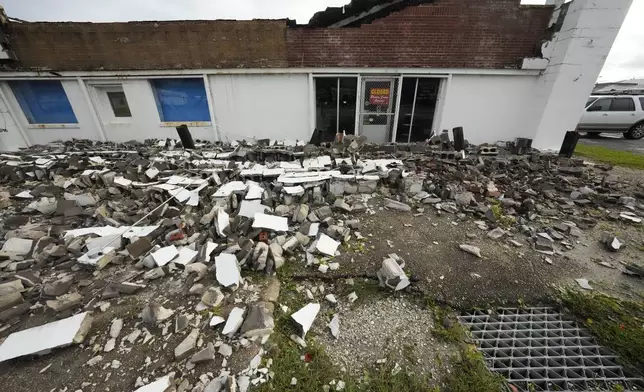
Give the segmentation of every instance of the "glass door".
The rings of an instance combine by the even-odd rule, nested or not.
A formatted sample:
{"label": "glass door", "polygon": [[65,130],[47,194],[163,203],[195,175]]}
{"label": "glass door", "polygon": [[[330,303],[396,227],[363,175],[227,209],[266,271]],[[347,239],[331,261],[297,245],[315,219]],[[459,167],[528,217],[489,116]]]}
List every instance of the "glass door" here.
{"label": "glass door", "polygon": [[379,143],[387,142],[391,140],[395,111],[397,78],[390,77],[388,78],[375,78],[365,77],[362,83],[362,100],[360,118],[360,134],[366,136],[370,142]]}

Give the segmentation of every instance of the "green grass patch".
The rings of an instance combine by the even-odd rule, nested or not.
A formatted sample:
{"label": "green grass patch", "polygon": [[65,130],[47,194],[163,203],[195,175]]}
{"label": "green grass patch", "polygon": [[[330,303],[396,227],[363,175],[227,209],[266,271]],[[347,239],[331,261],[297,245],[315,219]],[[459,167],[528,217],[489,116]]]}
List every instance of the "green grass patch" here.
{"label": "green grass patch", "polygon": [[453,364],[454,368],[446,381],[446,391],[453,392],[499,392],[504,390],[504,382],[503,377],[495,373],[491,373],[486,366],[482,354],[476,350],[475,345],[464,345],[461,351],[461,358]]}
{"label": "green grass patch", "polygon": [[573,291],[564,291],[561,296],[562,303],[576,316],[582,320],[585,327],[592,331],[601,343],[611,348],[618,354],[621,361],[636,368],[644,369],[644,303],[622,300],[599,293],[584,293]]}
{"label": "green grass patch", "polygon": [[578,144],[575,150],[576,155],[592,159],[599,162],[608,163],[617,166],[621,166],[638,169],[644,169],[644,155],[630,152],[614,150],[601,146]]}

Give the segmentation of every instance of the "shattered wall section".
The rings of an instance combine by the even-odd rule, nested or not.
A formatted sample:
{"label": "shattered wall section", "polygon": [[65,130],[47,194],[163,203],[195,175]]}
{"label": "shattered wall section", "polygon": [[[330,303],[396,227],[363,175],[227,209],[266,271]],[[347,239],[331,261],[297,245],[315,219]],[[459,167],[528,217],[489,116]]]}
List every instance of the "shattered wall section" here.
{"label": "shattered wall section", "polygon": [[441,0],[434,3],[410,7],[368,24],[355,28],[292,28],[287,30],[288,46],[288,61],[290,67],[322,67],[345,66],[467,68],[520,68],[523,58],[538,56],[541,41],[548,38],[547,30],[554,7],[521,5],[519,0]]}
{"label": "shattered wall section", "polygon": [[134,22],[122,23],[84,23],[68,22],[10,23],[7,30],[13,48],[18,59],[16,67],[26,70],[44,69],[49,70],[137,70],[160,69],[229,68],[243,67],[248,68],[283,67],[287,65],[286,39],[286,20],[253,20],[249,21],[215,20],[209,21]]}

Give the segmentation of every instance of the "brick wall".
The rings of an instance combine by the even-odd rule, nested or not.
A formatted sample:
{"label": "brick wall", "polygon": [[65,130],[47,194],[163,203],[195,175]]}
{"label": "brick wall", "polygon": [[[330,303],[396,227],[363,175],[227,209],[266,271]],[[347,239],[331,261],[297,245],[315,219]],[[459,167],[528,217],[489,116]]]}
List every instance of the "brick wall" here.
{"label": "brick wall", "polygon": [[553,7],[540,7],[520,6],[520,0],[439,0],[433,3],[404,8],[372,23],[353,28],[304,28],[289,29],[287,33],[288,45],[288,61],[290,67],[417,67],[456,68],[519,68],[522,58],[537,56],[541,40],[548,37],[546,31]]}
{"label": "brick wall", "polygon": [[287,67],[286,32],[286,20],[217,21],[130,22],[126,23],[10,23],[8,29],[11,48],[15,51],[18,61],[14,67],[30,70],[41,68],[51,70],[147,70],[158,69]]}
{"label": "brick wall", "polygon": [[436,0],[436,2],[408,7],[361,27],[327,28],[287,27],[286,20],[136,22],[122,23],[9,23],[7,30],[10,46],[19,60],[5,68],[32,70],[135,70],[215,68],[308,67],[417,67],[456,68],[518,68],[523,58],[537,55],[541,40],[547,38],[547,27],[553,7],[520,6],[520,0]]}

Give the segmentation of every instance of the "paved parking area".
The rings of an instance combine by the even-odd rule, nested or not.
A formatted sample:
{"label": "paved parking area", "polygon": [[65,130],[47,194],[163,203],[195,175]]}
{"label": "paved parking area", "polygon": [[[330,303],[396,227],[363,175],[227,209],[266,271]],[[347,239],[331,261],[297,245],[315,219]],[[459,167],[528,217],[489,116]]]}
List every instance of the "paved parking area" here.
{"label": "paved parking area", "polygon": [[605,133],[597,138],[589,138],[585,135],[582,135],[579,141],[580,144],[597,145],[621,151],[627,151],[642,154],[644,154],[644,139],[636,140],[630,140],[623,138],[622,134],[610,133]]}

